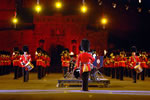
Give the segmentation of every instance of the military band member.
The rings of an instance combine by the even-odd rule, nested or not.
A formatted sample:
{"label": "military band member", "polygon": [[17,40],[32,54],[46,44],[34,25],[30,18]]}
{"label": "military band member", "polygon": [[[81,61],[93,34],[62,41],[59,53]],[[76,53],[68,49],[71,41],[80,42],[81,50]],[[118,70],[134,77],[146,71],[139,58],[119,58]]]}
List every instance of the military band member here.
{"label": "military band member", "polygon": [[104,68],[104,72],[107,77],[109,73],[108,67],[109,69],[110,64],[110,60],[108,56],[105,56],[104,59],[103,64]]}
{"label": "military band member", "polygon": [[114,65],[116,73],[115,72],[116,75],[116,79],[119,79],[120,75],[119,77],[119,54],[117,52],[116,55],[114,59]]}
{"label": "military band member", "polygon": [[20,56],[20,64],[22,65],[24,77],[24,82],[28,82],[29,78],[29,74],[27,66],[29,63],[30,61],[31,63],[31,55],[27,53],[29,53],[28,46],[24,46],[23,49],[24,54]]}
{"label": "military band member", "polygon": [[132,71],[133,83],[136,83],[136,80],[137,74],[134,68],[135,66],[140,64],[140,61],[138,56],[136,56],[137,50],[135,46],[132,46],[131,48],[132,56],[130,58],[130,67]]}
{"label": "military band member", "polygon": [[42,62],[43,58],[42,53],[42,49],[41,48],[37,48],[37,51],[35,53],[36,67],[38,68],[38,79],[41,79],[42,77]]}
{"label": "military band member", "polygon": [[140,66],[142,67],[143,71],[141,73],[141,80],[145,80],[146,69],[148,69],[148,68],[147,64],[148,60],[146,56],[146,52],[142,52],[142,55],[139,57],[140,61]]}
{"label": "military band member", "polygon": [[88,91],[88,81],[89,73],[91,70],[89,62],[90,64],[90,62],[93,63],[95,59],[93,58],[91,54],[88,53],[88,52],[90,48],[90,44],[88,40],[87,39],[83,39],[81,42],[81,48],[83,51],[83,53],[79,54],[78,58],[77,59],[77,67],[76,65],[75,70],[76,68],[80,68],[80,72],[82,79],[82,90],[84,91]]}
{"label": "military band member", "polygon": [[124,73],[124,69],[126,66],[126,62],[127,60],[123,51],[121,53],[120,51],[119,64],[119,68],[120,80],[123,80]]}
{"label": "military band member", "polygon": [[115,78],[115,68],[114,64],[115,58],[114,53],[111,53],[110,56],[110,64],[111,70],[112,78]]}
{"label": "military band member", "polygon": [[14,73],[14,79],[18,79],[19,77],[19,67],[20,63],[19,60],[20,58],[19,49],[20,48],[17,47],[13,48],[13,51],[12,58],[11,58],[13,63]]}
{"label": "military band member", "polygon": [[69,70],[70,60],[70,56],[68,51],[66,50],[64,50],[61,55],[61,59],[62,63],[63,75],[65,79],[67,74],[67,73]]}

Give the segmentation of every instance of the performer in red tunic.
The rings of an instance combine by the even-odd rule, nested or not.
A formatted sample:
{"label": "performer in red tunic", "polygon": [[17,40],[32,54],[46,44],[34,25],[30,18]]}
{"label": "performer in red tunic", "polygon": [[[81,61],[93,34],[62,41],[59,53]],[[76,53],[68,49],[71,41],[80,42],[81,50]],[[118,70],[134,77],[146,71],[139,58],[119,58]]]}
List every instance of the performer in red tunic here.
{"label": "performer in red tunic", "polygon": [[13,53],[11,58],[13,63],[14,73],[14,79],[18,79],[19,77],[19,62],[20,64],[19,60],[20,58],[19,49],[20,48],[16,47],[14,48],[13,49]]}
{"label": "performer in red tunic", "polygon": [[119,72],[120,76],[120,80],[123,80],[124,72],[124,68],[125,70],[127,60],[125,56],[125,54],[122,50],[122,52],[120,52],[119,63],[119,70],[120,74]]}
{"label": "performer in red tunic", "polygon": [[90,64],[90,62],[93,63],[95,59],[93,58],[91,54],[88,53],[90,45],[89,41],[87,39],[83,39],[81,42],[81,48],[83,51],[83,53],[79,54],[78,58],[77,59],[77,67],[76,65],[75,69],[80,67],[80,71],[82,78],[82,90],[84,91],[88,91],[88,81],[89,73],[91,70],[89,62]]}
{"label": "performer in red tunic", "polygon": [[38,68],[38,79],[41,79],[42,77],[42,60],[43,58],[42,53],[42,49],[41,48],[37,48],[37,51],[35,53],[36,67]]}
{"label": "performer in red tunic", "polygon": [[24,46],[23,49],[24,54],[20,56],[20,62],[22,66],[24,73],[24,82],[28,82],[29,78],[29,74],[28,69],[26,66],[30,63],[28,62],[31,62],[31,56],[32,55],[28,54],[28,47],[26,46]]}
{"label": "performer in red tunic", "polygon": [[140,64],[140,61],[138,56],[136,56],[136,53],[137,51],[135,46],[133,46],[131,47],[132,57],[131,55],[129,62],[130,60],[130,64],[131,66],[130,67],[132,70],[133,83],[136,83],[137,74],[134,68],[136,65]]}
{"label": "performer in red tunic", "polygon": [[140,64],[143,70],[141,74],[141,80],[145,80],[145,77],[146,69],[148,69],[148,68],[147,64],[148,60],[146,56],[146,52],[142,52],[142,54],[139,58],[140,60]]}
{"label": "performer in red tunic", "polygon": [[62,52],[61,57],[62,64],[63,74],[64,78],[66,78],[67,73],[69,70],[70,60],[70,56],[68,51],[66,50]]}

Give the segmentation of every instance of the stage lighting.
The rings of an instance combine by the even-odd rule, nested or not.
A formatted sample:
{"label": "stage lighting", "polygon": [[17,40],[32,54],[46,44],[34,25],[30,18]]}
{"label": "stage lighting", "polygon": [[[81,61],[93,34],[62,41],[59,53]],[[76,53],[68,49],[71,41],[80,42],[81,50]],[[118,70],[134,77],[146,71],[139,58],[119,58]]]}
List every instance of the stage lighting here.
{"label": "stage lighting", "polygon": [[39,4],[35,6],[35,10],[38,14],[42,9],[42,8]]}
{"label": "stage lighting", "polygon": [[55,4],[56,8],[58,8],[58,9],[62,7],[62,3],[59,1],[58,0]]}
{"label": "stage lighting", "polygon": [[106,25],[108,22],[109,21],[105,18],[102,18],[101,20],[101,24]]}
{"label": "stage lighting", "polygon": [[18,23],[18,20],[15,16],[12,20],[13,23],[16,24]]}
{"label": "stage lighting", "polygon": [[81,8],[81,12],[86,13],[87,12],[87,8],[84,4]]}

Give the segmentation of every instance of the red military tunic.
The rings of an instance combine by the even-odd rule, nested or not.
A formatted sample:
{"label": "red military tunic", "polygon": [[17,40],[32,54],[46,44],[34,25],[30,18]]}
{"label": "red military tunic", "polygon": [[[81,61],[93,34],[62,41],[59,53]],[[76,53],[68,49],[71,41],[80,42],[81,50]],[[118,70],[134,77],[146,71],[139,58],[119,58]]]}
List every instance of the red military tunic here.
{"label": "red military tunic", "polygon": [[147,64],[148,60],[147,57],[142,57],[142,56],[138,59],[140,59],[140,64],[142,68],[148,68]]}
{"label": "red military tunic", "polygon": [[[26,55],[26,59],[24,55],[21,55],[20,57],[20,61],[21,67],[25,67],[25,65],[29,62],[31,62],[31,56],[32,55],[28,54]],[[26,70],[28,70],[27,68]]]}
{"label": "red military tunic", "polygon": [[126,61],[127,61],[126,57],[119,57],[119,67],[126,67]]}
{"label": "red military tunic", "polygon": [[129,68],[133,69],[134,69],[134,68],[137,64],[137,63],[141,62],[140,61],[138,56],[131,56],[129,60],[131,65],[133,65]]}
{"label": "red military tunic", "polygon": [[110,68],[114,68],[114,58],[110,58]]}
{"label": "red military tunic", "polygon": [[62,67],[69,67],[70,63],[70,57],[66,57],[62,56],[61,59],[62,63]]}
{"label": "red military tunic", "polygon": [[106,68],[107,68],[111,65],[110,64],[109,58],[105,58],[103,62],[103,66]]}
{"label": "red military tunic", "polygon": [[35,56],[36,64],[36,66],[43,66],[43,56]]}
{"label": "red military tunic", "polygon": [[47,56],[46,59],[46,66],[49,67],[50,67],[50,57]]}
{"label": "red military tunic", "polygon": [[[84,68],[88,69],[87,70],[87,71],[91,71],[90,65],[89,62],[93,63],[95,60],[92,56],[92,55],[86,52],[82,52],[84,53],[79,54],[77,61],[77,65],[75,69],[80,67],[80,62],[81,64],[81,70],[80,68],[81,73],[84,72],[85,69]],[[85,66],[86,66],[87,67],[85,67]]]}
{"label": "red military tunic", "polygon": [[46,57],[44,55],[42,58],[42,67],[46,68]]}
{"label": "red military tunic", "polygon": [[114,59],[114,66],[115,68],[119,67],[119,57],[116,56]]}
{"label": "red military tunic", "polygon": [[19,62],[20,58],[20,55],[13,54],[11,58],[13,62],[13,66],[19,66],[20,68],[20,60]]}

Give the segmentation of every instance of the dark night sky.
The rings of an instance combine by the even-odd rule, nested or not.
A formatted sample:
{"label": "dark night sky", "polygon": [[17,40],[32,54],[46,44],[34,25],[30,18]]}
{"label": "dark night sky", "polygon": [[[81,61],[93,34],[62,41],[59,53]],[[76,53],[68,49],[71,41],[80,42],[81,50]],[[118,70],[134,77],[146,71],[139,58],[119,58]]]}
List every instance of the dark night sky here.
{"label": "dark night sky", "polygon": [[[89,23],[97,25],[99,22],[101,16],[104,15],[108,17],[109,22],[107,28],[110,34],[109,37],[109,43],[114,43],[116,46],[116,48],[128,48],[132,46],[132,45],[136,45],[138,48],[142,48],[149,49],[149,44],[150,24],[150,12],[148,13],[149,8],[150,10],[150,0],[142,0],[142,4],[140,4],[139,5],[138,0],[85,0],[85,1],[89,8],[89,12],[87,14],[89,19]],[[67,15],[80,14],[79,8],[82,2],[82,0],[61,0],[64,1],[64,6],[62,10],[60,11],[58,11],[64,15]],[[24,20],[26,22],[32,22],[32,13],[31,7],[30,9],[26,9],[22,10],[22,9],[19,11],[20,15]],[[45,6],[44,11],[41,13],[47,15],[52,15],[57,12],[56,11],[52,5],[51,7],[45,4],[44,3]],[[114,9],[112,6],[112,4],[114,1],[117,5],[118,6]],[[125,9],[125,5],[129,5],[129,9],[127,12]],[[142,11],[140,14],[137,9],[139,7],[143,8],[142,9]],[[101,1],[103,2],[101,6],[99,6],[99,2],[97,1]],[[23,16],[26,15],[26,17]]]}

